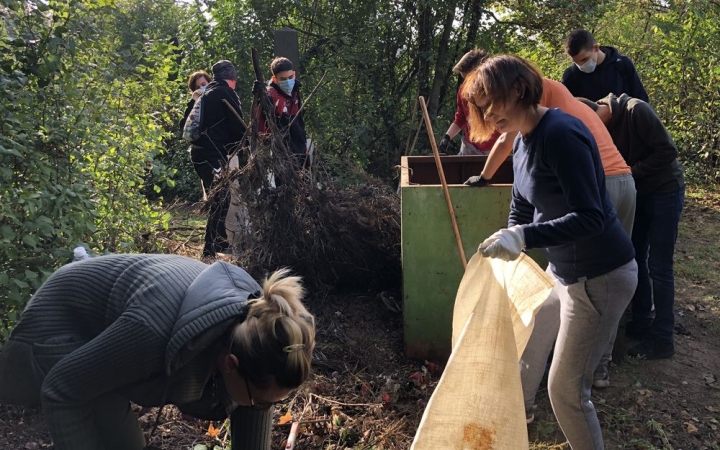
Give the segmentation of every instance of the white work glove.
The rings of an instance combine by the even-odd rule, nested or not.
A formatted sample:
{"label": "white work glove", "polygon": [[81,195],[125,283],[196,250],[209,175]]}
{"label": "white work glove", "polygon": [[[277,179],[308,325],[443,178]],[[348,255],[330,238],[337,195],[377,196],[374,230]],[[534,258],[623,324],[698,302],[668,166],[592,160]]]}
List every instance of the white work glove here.
{"label": "white work glove", "polygon": [[518,258],[525,247],[524,233],[520,224],[510,228],[502,229],[496,232],[482,242],[478,248],[478,252],[485,257],[498,258],[507,261],[512,261]]}

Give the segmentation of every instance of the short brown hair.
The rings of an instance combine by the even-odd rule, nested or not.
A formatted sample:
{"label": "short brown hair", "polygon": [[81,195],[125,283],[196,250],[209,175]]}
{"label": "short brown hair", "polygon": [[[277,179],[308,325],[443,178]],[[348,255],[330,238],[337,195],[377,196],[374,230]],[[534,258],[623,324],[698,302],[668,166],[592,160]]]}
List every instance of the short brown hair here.
{"label": "short brown hair", "polygon": [[212,81],[212,77],[208,73],[203,70],[198,71],[194,72],[189,76],[187,84],[190,91],[192,92],[196,90],[195,86],[196,82],[202,78],[206,78],[210,82]]}
{"label": "short brown hair", "polygon": [[475,48],[475,49],[468,51],[458,62],[453,68],[452,71],[459,74],[466,74],[475,68],[487,58],[487,52],[483,49],[479,49]]}
{"label": "short brown hair", "polygon": [[290,70],[293,70],[293,64],[288,58],[282,57],[276,57],[270,64],[271,71],[273,75],[277,75],[278,73]]}
{"label": "short brown hair", "polygon": [[[539,69],[529,62],[520,57],[512,55],[499,55],[485,60],[470,74],[463,84],[461,95],[468,103],[470,115],[471,133],[471,141],[484,141],[490,138],[495,130],[495,125],[485,120],[485,114],[493,109],[493,105],[503,105],[515,101],[517,96],[517,104],[526,108],[537,108],[543,93],[543,76]],[[478,103],[483,104],[485,111],[479,107]]]}
{"label": "short brown hair", "polygon": [[578,28],[570,33],[565,42],[565,51],[570,57],[574,57],[583,50],[590,50],[596,43],[595,39],[591,33],[586,30]]}

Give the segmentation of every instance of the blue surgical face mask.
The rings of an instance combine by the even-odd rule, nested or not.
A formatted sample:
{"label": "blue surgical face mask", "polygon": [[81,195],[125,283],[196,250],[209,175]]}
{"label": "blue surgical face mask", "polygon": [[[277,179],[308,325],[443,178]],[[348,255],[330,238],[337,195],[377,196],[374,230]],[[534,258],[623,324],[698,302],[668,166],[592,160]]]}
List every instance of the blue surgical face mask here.
{"label": "blue surgical face mask", "polygon": [[201,85],[199,89],[201,92],[205,92],[205,91],[207,87],[207,85]]}
{"label": "blue surgical face mask", "polygon": [[595,60],[591,58],[588,61],[581,65],[576,64],[579,70],[585,73],[591,73],[595,70],[597,65]]}
{"label": "blue surgical face mask", "polygon": [[291,95],[293,89],[295,84],[295,80],[296,79],[292,78],[291,79],[278,81],[278,84],[283,91],[288,95]]}

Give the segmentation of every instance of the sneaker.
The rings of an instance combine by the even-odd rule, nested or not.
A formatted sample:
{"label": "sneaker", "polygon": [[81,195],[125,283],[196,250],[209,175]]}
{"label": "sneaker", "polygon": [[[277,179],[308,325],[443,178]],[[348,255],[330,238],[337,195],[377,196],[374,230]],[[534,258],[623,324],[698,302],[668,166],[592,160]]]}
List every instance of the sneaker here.
{"label": "sneaker", "polygon": [[651,339],[645,339],[628,350],[628,355],[632,357],[641,357],[648,360],[665,359],[669,358],[674,355],[675,352],[673,344],[663,344]]}
{"label": "sneaker", "polygon": [[609,377],[608,364],[600,364],[594,372],[593,377],[593,386],[596,388],[606,388],[610,386],[610,381]]}

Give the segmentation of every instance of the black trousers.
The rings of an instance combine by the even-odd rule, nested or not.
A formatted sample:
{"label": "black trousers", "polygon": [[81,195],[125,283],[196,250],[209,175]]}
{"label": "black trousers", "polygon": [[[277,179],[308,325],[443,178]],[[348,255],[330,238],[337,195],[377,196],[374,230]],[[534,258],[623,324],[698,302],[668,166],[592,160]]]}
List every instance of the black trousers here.
{"label": "black trousers", "polygon": [[[209,213],[205,235],[205,242],[202,257],[214,257],[219,252],[225,251],[229,245],[227,238],[225,226],[225,221],[228,211],[230,203],[230,192],[223,192],[218,195],[208,196],[209,206]],[[202,182],[205,189],[208,194],[212,191],[227,165],[226,159],[222,157],[210,157],[198,158],[192,156],[193,165]]]}

